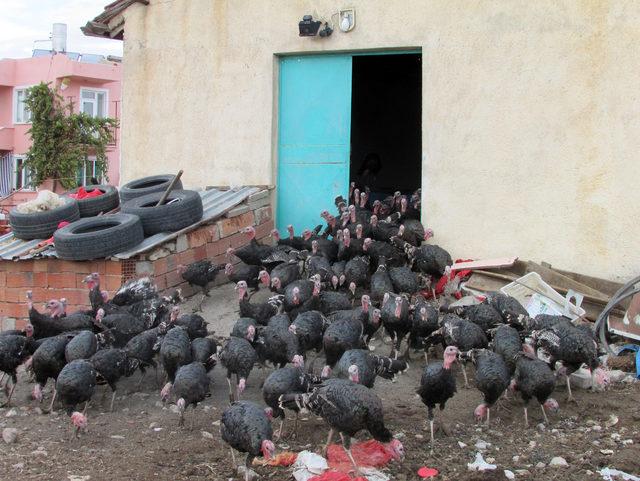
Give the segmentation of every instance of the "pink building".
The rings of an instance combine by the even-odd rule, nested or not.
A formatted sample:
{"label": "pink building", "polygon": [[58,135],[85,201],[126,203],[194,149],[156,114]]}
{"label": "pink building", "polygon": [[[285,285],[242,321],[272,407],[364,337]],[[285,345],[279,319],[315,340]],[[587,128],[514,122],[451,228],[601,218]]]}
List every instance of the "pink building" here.
{"label": "pink building", "polygon": [[[27,133],[30,127],[30,115],[24,104],[26,89],[41,82],[46,82],[56,87],[64,98],[73,102],[75,109],[97,117],[106,116],[114,118],[121,118],[121,94],[122,66],[118,59],[106,58],[102,56],[70,53],[57,53],[46,50],[35,50],[32,58],[0,60],[0,199],[16,191],[11,197],[22,198],[27,197],[29,174],[21,167],[24,156],[30,145],[30,137]],[[100,172],[96,172],[94,164],[87,165],[84,172],[78,172],[77,181],[88,185],[92,176],[104,181],[107,176],[110,183],[117,186],[119,179],[119,132],[116,130],[116,140],[108,149],[108,170],[105,175]],[[12,202],[2,202],[4,207],[10,206]]]}

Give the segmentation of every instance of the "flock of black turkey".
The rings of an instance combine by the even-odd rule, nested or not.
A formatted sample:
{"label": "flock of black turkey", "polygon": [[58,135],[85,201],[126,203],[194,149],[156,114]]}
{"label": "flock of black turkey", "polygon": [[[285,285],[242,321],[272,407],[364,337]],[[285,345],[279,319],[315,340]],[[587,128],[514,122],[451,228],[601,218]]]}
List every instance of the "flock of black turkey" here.
{"label": "flock of black turkey", "polygon": [[[17,368],[24,364],[34,383],[32,398],[42,402],[44,388],[50,378],[54,385],[49,411],[57,400],[69,414],[77,432],[87,425],[86,408],[100,383],[112,388],[111,410],[119,380],[141,371],[140,385],[148,369],[161,365],[167,378],[160,392],[162,401],[177,403],[182,425],[186,409],[204,400],[210,393],[209,371],[219,362],[226,371],[230,402],[221,419],[221,438],[233,448],[247,454],[247,467],[256,456],[271,457],[275,440],[281,438],[286,411],[295,413],[292,435],[297,434],[298,414],[305,409],[323,418],[330,428],[327,447],[337,431],[357,473],[358,469],[349,449],[352,436],[364,430],[386,446],[391,457],[402,458],[404,448],[385,425],[382,402],[375,392],[376,378],[393,379],[409,368],[411,351],[423,351],[426,363],[417,391],[427,409],[433,451],[435,407],[442,409],[457,390],[452,365],[459,364],[468,386],[466,364],[475,365],[475,384],[485,399],[474,411],[476,418],[489,424],[491,408],[511,391],[520,392],[524,405],[524,421],[528,425],[528,403],[532,398],[539,402],[544,418],[559,405],[552,397],[557,378],[564,375],[571,401],[569,374],[584,364],[591,369],[594,387],[607,384],[607,374],[599,365],[597,342],[588,326],[576,326],[565,317],[544,315],[531,318],[517,300],[499,293],[490,293],[480,304],[458,307],[448,305],[458,284],[446,282],[437,294],[436,285],[453,278],[451,256],[439,246],[427,243],[434,233],[420,223],[420,191],[408,197],[398,193],[383,200],[369,203],[369,192],[352,188],[347,198],[337,197],[335,215],[323,210],[324,224],[297,236],[290,225],[286,238],[273,231],[273,245],[258,244],[252,226],[245,229],[249,244],[228,251],[230,262],[236,256],[241,262],[218,267],[206,260],[178,268],[184,279],[208,295],[208,287],[222,269],[236,286],[240,315],[227,339],[215,339],[208,333],[206,320],[196,313],[180,315],[181,294],[162,296],[148,278],[129,281],[111,298],[100,286],[100,275],[87,276],[91,310],[67,314],[65,299],[48,301],[45,314],[35,309],[31,293],[27,294],[30,324],[24,331],[5,331],[0,334],[0,370],[8,376],[5,386],[8,405],[17,383]],[[275,366],[262,385],[264,407],[241,398],[253,367]],[[389,356],[375,354],[374,339],[389,343]],[[442,362],[427,359],[442,346]],[[260,290],[271,291],[262,301],[252,298]],[[272,417],[280,420],[276,433],[272,429]],[[323,368],[315,368],[319,358]]]}

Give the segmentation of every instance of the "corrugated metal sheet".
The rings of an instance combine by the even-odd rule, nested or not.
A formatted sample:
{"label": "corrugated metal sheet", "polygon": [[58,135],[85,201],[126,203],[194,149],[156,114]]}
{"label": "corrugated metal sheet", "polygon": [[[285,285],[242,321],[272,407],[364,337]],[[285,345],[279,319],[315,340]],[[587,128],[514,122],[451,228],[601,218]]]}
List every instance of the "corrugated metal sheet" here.
{"label": "corrugated metal sheet", "polygon": [[[203,216],[201,220],[177,232],[160,233],[147,238],[135,248],[115,255],[114,257],[120,259],[128,259],[157,247],[216,219],[245,200],[251,195],[261,190],[255,187],[241,187],[236,189],[223,191],[215,189],[199,192],[203,201]],[[0,237],[0,258],[4,260],[27,259],[38,257],[58,257],[53,247],[39,253],[30,253],[42,240],[23,241],[14,237],[12,232]]]}

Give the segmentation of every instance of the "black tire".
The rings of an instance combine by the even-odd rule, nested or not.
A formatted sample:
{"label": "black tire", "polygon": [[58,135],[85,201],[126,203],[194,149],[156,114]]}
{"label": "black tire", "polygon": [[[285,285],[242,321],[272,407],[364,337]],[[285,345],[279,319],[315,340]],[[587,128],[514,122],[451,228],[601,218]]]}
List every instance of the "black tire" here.
{"label": "black tire", "polygon": [[[173,175],[156,175],[135,180],[125,184],[120,189],[120,199],[122,203],[138,197],[153,193],[166,191],[170,183],[175,176]],[[178,180],[174,186],[175,191],[183,188],[181,180]]]}
{"label": "black tire", "polygon": [[55,232],[54,237],[54,245],[59,258],[67,260],[90,260],[108,257],[136,246],[144,240],[144,236],[141,221],[137,216],[126,214],[114,214],[96,217],[81,219]]}
{"label": "black tire", "polygon": [[202,197],[195,191],[187,190],[174,190],[169,195],[165,204],[161,206],[155,207],[162,196],[162,192],[142,196],[124,203],[121,208],[122,212],[136,215],[140,217],[144,229],[145,235],[149,236],[162,232],[171,232],[179,230],[201,220],[203,213]]}
{"label": "black tire", "polygon": [[48,211],[28,213],[19,213],[16,208],[12,209],[9,216],[9,222],[15,237],[23,240],[42,239],[47,239],[51,237],[58,227],[58,224],[63,221],[73,222],[79,219],[80,215],[77,201],[74,199],[63,197],[65,205]]}
{"label": "black tire", "polygon": [[[96,189],[102,190],[103,194],[97,197],[86,198],[77,200],[81,218],[95,216],[101,213],[106,213],[113,210],[119,206],[120,201],[117,189],[113,186],[107,185],[95,185],[91,186],[86,186],[85,190],[90,193]],[[65,193],[65,195],[78,193],[77,192],[79,188],[77,188]]]}

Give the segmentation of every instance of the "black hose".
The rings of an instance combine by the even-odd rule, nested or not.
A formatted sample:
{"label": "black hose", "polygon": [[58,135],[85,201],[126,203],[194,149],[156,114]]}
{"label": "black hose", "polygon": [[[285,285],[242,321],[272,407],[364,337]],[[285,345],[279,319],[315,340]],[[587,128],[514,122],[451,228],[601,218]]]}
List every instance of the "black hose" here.
{"label": "black hose", "polygon": [[606,339],[606,334],[607,320],[610,312],[614,307],[622,301],[640,292],[640,287],[634,289],[635,285],[640,282],[640,276],[639,276],[629,282],[619,289],[612,297],[596,320],[594,330],[599,337],[602,344],[608,353],[614,355],[618,355],[610,347]]}

